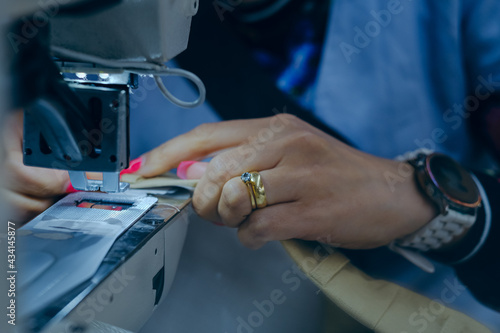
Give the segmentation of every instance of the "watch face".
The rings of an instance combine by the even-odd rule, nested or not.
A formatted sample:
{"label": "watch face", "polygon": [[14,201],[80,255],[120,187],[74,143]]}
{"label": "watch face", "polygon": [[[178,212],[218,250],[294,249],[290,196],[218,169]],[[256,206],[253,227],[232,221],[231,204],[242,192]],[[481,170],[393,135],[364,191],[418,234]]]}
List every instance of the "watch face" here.
{"label": "watch face", "polygon": [[434,183],[448,199],[462,205],[474,207],[478,205],[480,200],[480,197],[478,189],[474,181],[470,175],[462,166],[446,155],[436,154],[432,154],[427,157],[427,169],[431,178]]}

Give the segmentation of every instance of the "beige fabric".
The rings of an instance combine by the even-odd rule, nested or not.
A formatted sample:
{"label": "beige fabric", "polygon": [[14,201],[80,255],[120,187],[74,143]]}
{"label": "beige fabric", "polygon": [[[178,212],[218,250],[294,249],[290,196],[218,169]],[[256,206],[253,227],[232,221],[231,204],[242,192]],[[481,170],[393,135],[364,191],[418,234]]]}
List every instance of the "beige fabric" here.
{"label": "beige fabric", "polygon": [[[322,291],[331,300],[347,313],[367,327],[377,332],[388,332],[408,333],[412,332],[453,333],[467,332],[482,333],[490,332],[489,329],[464,314],[446,307],[436,302],[393,283],[382,280],[373,279],[352,265],[346,257],[338,251],[315,242],[310,242],[295,240],[282,241],[282,245],[301,269]],[[427,320],[419,312],[421,308],[428,313]]]}
{"label": "beige fabric", "polygon": [[126,182],[130,184],[130,188],[134,189],[143,188],[153,188],[170,186],[193,187],[197,186],[198,180],[196,179],[188,179],[186,180],[178,178],[172,174],[165,174],[165,175],[152,178],[144,178],[141,176],[134,174],[126,174],[121,176],[121,181]]}
{"label": "beige fabric", "polygon": [[373,333],[373,330],[367,328],[361,324],[349,315],[329,299],[323,294],[319,294],[325,298],[324,303],[324,316],[323,325],[321,333]]}
{"label": "beige fabric", "polygon": [[[411,333],[415,332],[436,333],[464,333],[468,332],[481,333],[492,333],[489,329],[464,314],[446,307],[423,296],[390,282],[373,279],[352,265],[347,257],[330,247],[314,242],[296,240],[281,241],[285,249],[300,268],[320,289],[323,293],[341,309],[368,328],[376,332],[393,333]],[[172,186],[195,187],[198,180],[181,180],[172,175],[146,179],[136,175],[122,175],[122,181],[131,183],[131,188],[150,188]],[[429,314],[429,321],[419,314],[421,308]]]}

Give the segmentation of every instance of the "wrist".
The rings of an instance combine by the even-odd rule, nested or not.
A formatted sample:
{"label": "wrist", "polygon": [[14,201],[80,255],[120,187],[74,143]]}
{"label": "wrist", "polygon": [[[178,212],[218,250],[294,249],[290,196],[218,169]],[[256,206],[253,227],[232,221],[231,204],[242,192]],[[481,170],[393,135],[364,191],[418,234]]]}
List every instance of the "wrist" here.
{"label": "wrist", "polygon": [[[474,225],[481,200],[478,187],[472,176],[456,162],[445,155],[433,153],[425,153],[416,151],[408,161],[414,168],[414,178],[416,187],[424,203],[427,197],[427,203],[422,206],[422,212],[414,218],[418,223],[414,224],[421,227],[411,233],[395,239],[390,245],[391,249],[401,254],[420,267],[429,272],[433,271],[432,264],[424,259],[418,252],[425,252],[456,251],[458,246],[461,247],[469,229]],[[424,216],[429,214],[429,203],[434,205],[434,213],[428,223],[423,222]]]}
{"label": "wrist", "polygon": [[404,167],[400,164],[404,165],[405,170],[409,170],[405,174],[405,180],[398,189],[393,192],[393,199],[398,203],[397,207],[399,212],[399,218],[394,222],[399,226],[394,238],[398,239],[409,235],[423,227],[439,214],[439,208],[429,198],[420,187],[418,184],[415,169],[411,164],[404,162],[397,162],[399,170]]}

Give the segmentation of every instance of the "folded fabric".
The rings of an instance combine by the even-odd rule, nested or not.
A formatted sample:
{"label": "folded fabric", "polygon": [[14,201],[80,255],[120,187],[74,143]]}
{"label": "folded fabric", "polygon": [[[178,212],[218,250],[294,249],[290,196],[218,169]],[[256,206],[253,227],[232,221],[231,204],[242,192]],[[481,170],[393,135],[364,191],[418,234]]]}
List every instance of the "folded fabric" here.
{"label": "folded fabric", "polygon": [[198,184],[198,179],[178,179],[175,175],[171,174],[165,174],[161,176],[150,178],[145,178],[139,175],[135,174],[125,174],[121,176],[121,182],[126,182],[130,184],[130,188],[134,189],[145,188],[156,188],[170,186],[176,186],[193,188]]}
{"label": "folded fabric", "polygon": [[436,333],[454,332],[452,333],[469,332],[481,333],[491,332],[488,328],[462,313],[449,308],[438,302],[416,293],[398,285],[384,280],[376,280],[367,275],[350,263],[349,259],[339,251],[329,246],[315,242],[296,240],[287,240],[281,242],[283,246],[302,271],[318,286],[323,293],[341,309],[368,328],[378,332],[409,332],[422,331]]}

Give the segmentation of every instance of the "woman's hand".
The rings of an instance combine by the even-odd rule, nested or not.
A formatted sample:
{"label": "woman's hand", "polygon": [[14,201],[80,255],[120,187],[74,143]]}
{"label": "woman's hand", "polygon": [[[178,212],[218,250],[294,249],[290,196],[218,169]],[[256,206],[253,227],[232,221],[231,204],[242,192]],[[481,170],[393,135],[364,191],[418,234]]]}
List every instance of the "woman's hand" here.
{"label": "woman's hand", "polygon": [[[223,150],[207,164],[194,164],[188,171],[188,176],[198,173],[202,175],[193,197],[193,206],[196,212],[205,219],[238,228],[238,235],[242,243],[251,248],[257,248],[269,241],[294,238],[322,241],[339,247],[352,248],[373,248],[387,244],[394,239],[411,233],[430,221],[435,214],[435,209],[419,191],[414,180],[412,168],[405,163],[405,177],[401,178],[395,187],[387,178],[388,174],[396,175],[401,174],[401,162],[379,158],[353,149],[293,116],[282,114],[270,118],[230,121],[203,125],[166,143],[145,155],[139,174],[153,176],[174,168],[180,161],[199,159],[209,154]],[[241,174],[248,171],[259,171],[266,191],[268,207],[252,211],[249,194],[245,185],[240,178]]]}
{"label": "woman's hand", "polygon": [[69,180],[68,173],[64,171],[51,169],[28,167],[23,164],[23,152],[22,148],[23,130],[23,115],[21,111],[8,116],[2,130],[2,134],[5,157],[3,165],[3,171],[4,187],[2,191],[3,196],[10,206],[14,215],[10,217],[11,221],[25,222],[36,215],[40,213],[51,205],[57,196],[64,194],[69,185]]}

